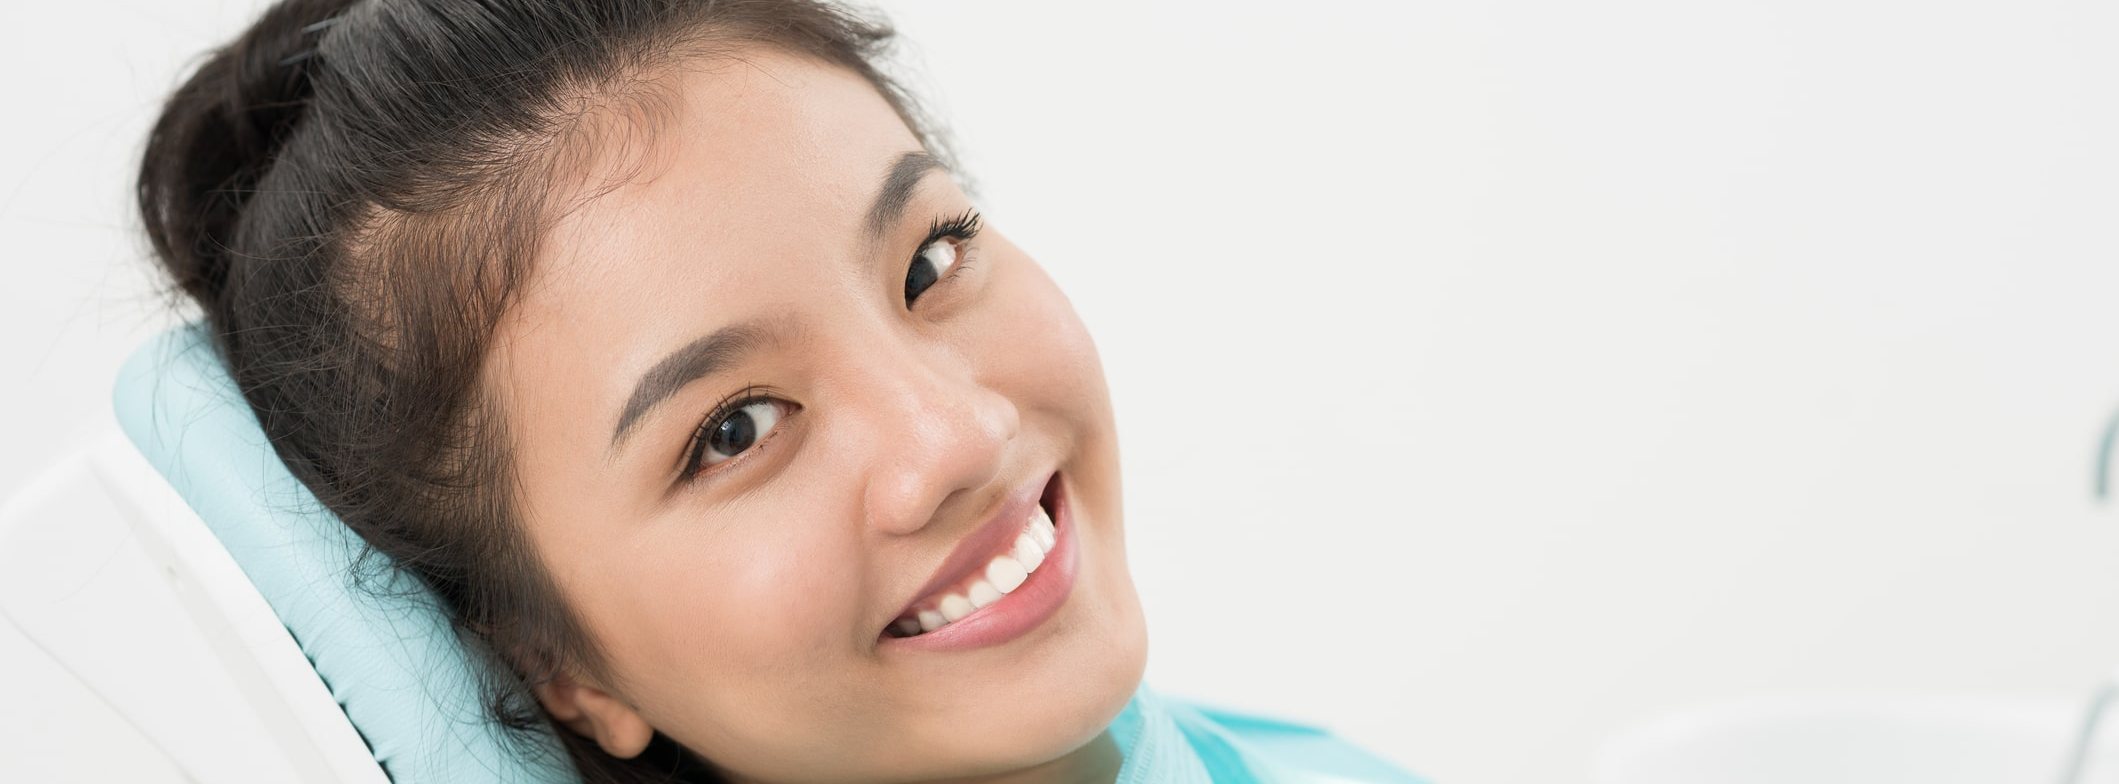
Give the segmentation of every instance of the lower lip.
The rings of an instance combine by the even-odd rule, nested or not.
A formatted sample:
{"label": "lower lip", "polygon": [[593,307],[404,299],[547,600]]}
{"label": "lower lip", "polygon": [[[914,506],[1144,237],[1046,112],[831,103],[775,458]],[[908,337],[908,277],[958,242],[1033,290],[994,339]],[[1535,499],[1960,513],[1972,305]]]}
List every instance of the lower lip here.
{"label": "lower lip", "polygon": [[1075,551],[1072,512],[1067,500],[1064,479],[1055,478],[1058,483],[1049,512],[1053,515],[1056,543],[1042,564],[1016,589],[996,601],[937,630],[909,637],[881,637],[880,647],[887,650],[925,651],[967,650],[1001,644],[1021,636],[1039,626],[1057,612],[1072,592],[1078,565]]}

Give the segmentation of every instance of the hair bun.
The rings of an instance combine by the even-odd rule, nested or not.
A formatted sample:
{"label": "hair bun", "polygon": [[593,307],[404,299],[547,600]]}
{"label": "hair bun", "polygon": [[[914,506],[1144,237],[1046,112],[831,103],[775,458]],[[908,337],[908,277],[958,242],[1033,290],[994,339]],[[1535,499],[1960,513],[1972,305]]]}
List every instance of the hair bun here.
{"label": "hair bun", "polygon": [[167,101],[147,140],[137,185],[139,205],[153,249],[179,289],[205,307],[209,318],[215,317],[234,250],[233,234],[244,206],[309,102],[313,47],[331,20],[359,0],[284,0],[271,8],[237,40],[212,54]]}

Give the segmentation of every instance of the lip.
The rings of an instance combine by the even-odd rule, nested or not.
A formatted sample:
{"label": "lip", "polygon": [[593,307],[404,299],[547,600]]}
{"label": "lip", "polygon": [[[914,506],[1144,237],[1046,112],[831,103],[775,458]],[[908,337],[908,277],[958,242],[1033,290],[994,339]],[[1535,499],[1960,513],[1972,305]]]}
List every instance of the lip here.
{"label": "lip", "polygon": [[[1043,563],[1022,585],[996,601],[939,629],[909,637],[879,636],[879,646],[890,650],[960,650],[999,644],[1023,635],[1056,613],[1071,593],[1077,569],[1072,516],[1063,477],[1056,472],[1045,482],[1015,496],[975,534],[957,547],[934,578],[897,617],[901,617],[920,599],[955,582],[1000,551],[999,547],[980,549],[980,537],[999,520],[1006,537],[1002,544],[1012,542],[1021,520],[1030,513],[1030,505],[1045,499],[1055,527],[1055,544]],[[958,567],[959,558],[969,553],[970,562]]]}
{"label": "lip", "polygon": [[894,616],[893,620],[911,613],[919,601],[960,581],[969,574],[1009,548],[1046,488],[1051,486],[1056,474],[1047,474],[1043,481],[1026,484],[1009,495],[999,508],[962,541],[953,550],[937,568],[931,577]]}

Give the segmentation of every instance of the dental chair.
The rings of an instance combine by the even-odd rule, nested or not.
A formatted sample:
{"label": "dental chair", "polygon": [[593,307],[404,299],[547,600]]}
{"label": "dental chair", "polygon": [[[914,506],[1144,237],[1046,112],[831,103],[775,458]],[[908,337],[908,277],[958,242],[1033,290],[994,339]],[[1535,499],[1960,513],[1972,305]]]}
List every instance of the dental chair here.
{"label": "dental chair", "polygon": [[[434,783],[578,781],[555,736],[515,739],[486,718],[479,689],[481,661],[464,648],[421,585],[372,559],[358,563],[362,544],[284,468],[199,327],[189,326],[164,334],[136,352],[122,369],[114,394],[114,419],[88,447],[63,456],[0,510],[0,612],[163,752],[188,780],[200,782]],[[354,584],[355,568],[367,569],[365,583]]]}

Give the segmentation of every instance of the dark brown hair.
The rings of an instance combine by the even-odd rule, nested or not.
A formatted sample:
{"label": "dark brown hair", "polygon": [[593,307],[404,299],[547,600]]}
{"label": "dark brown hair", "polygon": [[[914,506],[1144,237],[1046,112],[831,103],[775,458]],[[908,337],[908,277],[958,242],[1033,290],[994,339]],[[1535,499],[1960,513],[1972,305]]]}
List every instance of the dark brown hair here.
{"label": "dark brown hair", "polygon": [[[220,354],[282,460],[390,568],[408,571],[432,590],[472,649],[492,659],[488,706],[502,725],[526,733],[552,726],[526,688],[559,670],[604,673],[604,659],[559,595],[515,518],[505,421],[480,379],[491,331],[530,269],[541,236],[555,213],[554,184],[612,108],[648,101],[656,68],[748,44],[773,46],[850,70],[872,83],[935,154],[943,153],[909,97],[878,66],[893,32],[835,6],[811,0],[281,0],[236,40],[211,54],[170,98],[147,143],[136,189],[152,247],[181,293],[199,305]],[[710,766],[661,736],[640,758],[618,761],[570,731],[558,731],[578,771],[590,782],[718,780]]]}

